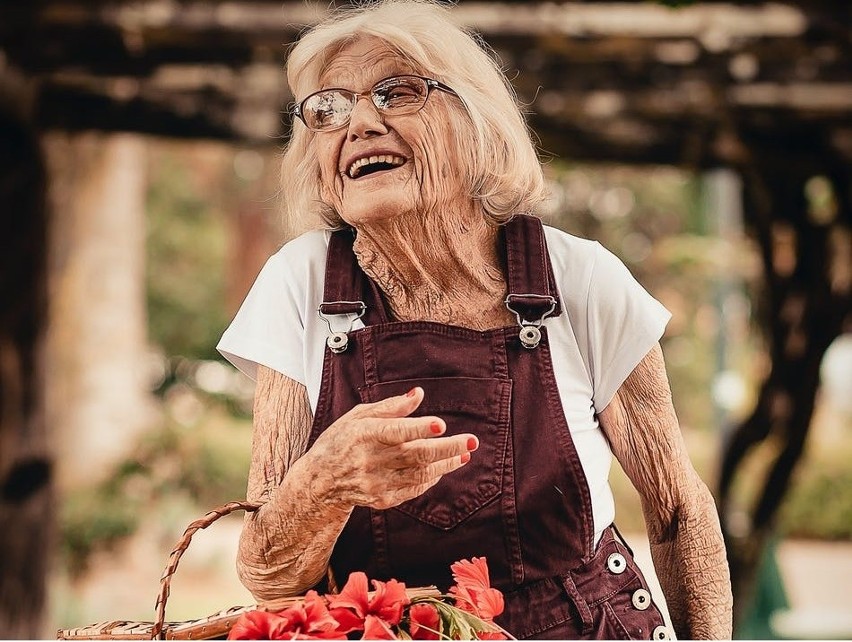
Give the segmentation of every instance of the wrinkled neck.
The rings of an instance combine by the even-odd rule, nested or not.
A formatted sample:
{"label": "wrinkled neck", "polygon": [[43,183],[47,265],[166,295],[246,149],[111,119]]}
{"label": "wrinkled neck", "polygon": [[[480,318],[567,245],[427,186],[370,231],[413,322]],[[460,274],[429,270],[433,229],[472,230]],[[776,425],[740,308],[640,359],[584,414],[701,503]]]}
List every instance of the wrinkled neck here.
{"label": "wrinkled neck", "polygon": [[503,303],[506,287],[498,251],[498,229],[486,223],[479,208],[470,207],[426,214],[412,212],[387,220],[358,226],[354,250],[361,267],[381,288],[394,316],[400,320],[428,320],[480,329],[501,325],[505,318]]}

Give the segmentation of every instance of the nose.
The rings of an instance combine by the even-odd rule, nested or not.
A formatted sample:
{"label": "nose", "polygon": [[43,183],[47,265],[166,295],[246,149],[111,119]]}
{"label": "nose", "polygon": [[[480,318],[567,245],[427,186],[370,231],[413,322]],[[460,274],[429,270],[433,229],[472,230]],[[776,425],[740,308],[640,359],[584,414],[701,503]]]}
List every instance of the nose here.
{"label": "nose", "polygon": [[359,96],[350,116],[350,121],[348,129],[348,138],[350,142],[362,138],[367,138],[386,134],[388,130],[384,122],[382,115],[378,110],[368,95],[366,96]]}

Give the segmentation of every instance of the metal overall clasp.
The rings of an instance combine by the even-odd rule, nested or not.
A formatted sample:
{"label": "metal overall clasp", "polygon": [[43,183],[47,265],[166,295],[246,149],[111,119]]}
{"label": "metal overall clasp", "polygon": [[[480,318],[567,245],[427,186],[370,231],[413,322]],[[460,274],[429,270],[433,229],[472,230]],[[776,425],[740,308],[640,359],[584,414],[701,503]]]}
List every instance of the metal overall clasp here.
{"label": "metal overall clasp", "polygon": [[[333,353],[338,354],[345,352],[348,346],[348,333],[351,331],[356,320],[364,316],[367,307],[363,301],[333,301],[331,302],[324,302],[318,307],[317,312],[319,316],[326,324],[329,330],[329,336],[327,337],[326,344]],[[323,313],[323,306],[340,305],[360,305],[359,312],[348,312],[344,313],[349,319],[349,327],[344,331],[335,331],[332,326],[329,316],[340,316],[336,314],[327,315]]]}
{"label": "metal overall clasp", "polygon": [[[548,295],[526,294],[509,294],[506,298],[504,302],[508,310],[514,314],[520,327],[519,338],[523,347],[527,349],[535,349],[539,344],[541,340],[541,332],[540,327],[546,318],[554,312],[557,302],[555,298]],[[550,305],[549,309],[542,314],[541,317],[535,320],[527,320],[521,317],[521,313],[516,310],[511,306],[514,300],[519,298],[530,299],[539,299]]]}

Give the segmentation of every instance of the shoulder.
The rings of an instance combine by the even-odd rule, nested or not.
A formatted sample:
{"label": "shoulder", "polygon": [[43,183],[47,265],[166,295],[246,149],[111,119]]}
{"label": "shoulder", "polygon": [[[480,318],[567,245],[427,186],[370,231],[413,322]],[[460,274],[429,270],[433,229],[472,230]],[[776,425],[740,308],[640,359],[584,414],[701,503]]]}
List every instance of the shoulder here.
{"label": "shoulder", "polygon": [[562,260],[587,261],[594,261],[595,255],[601,247],[600,242],[576,236],[551,226],[545,225],[543,227],[548,248],[550,254]]}
{"label": "shoulder", "polygon": [[305,262],[324,261],[326,256],[331,231],[324,230],[313,230],[305,233],[287,242],[271,257],[270,261],[283,264],[290,263],[296,264]]}
{"label": "shoulder", "polygon": [[554,270],[554,275],[558,282],[562,276],[570,275],[572,283],[583,282],[592,287],[614,285],[618,283],[632,284],[634,280],[627,266],[612,252],[597,241],[578,237],[552,227],[544,226],[548,251]]}
{"label": "shoulder", "polygon": [[601,254],[606,252],[599,242],[572,235],[556,228],[545,225],[544,230],[549,256],[557,283],[564,283],[567,278],[575,287],[589,284],[595,271],[595,267]]}
{"label": "shoulder", "polygon": [[286,281],[303,282],[310,280],[318,274],[324,274],[325,263],[330,235],[330,231],[322,230],[315,230],[303,234],[287,242],[274,254],[269,258],[264,268],[269,276],[281,278]]}

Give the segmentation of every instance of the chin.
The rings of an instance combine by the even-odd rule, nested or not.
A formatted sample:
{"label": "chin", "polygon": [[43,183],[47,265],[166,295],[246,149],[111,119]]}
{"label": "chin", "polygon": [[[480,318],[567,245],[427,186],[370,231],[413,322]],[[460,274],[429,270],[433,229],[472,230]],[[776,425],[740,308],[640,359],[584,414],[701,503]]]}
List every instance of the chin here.
{"label": "chin", "polygon": [[340,209],[340,216],[345,222],[355,227],[393,221],[411,212],[414,208],[410,201],[398,201],[394,199],[386,200],[378,196],[365,203]]}

